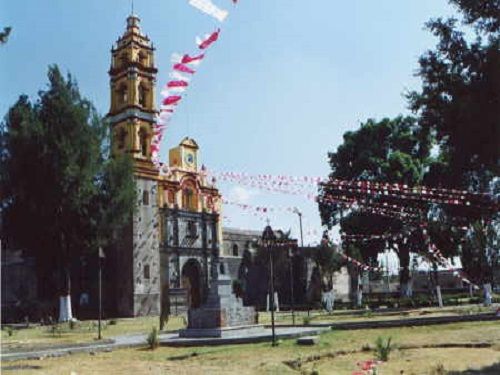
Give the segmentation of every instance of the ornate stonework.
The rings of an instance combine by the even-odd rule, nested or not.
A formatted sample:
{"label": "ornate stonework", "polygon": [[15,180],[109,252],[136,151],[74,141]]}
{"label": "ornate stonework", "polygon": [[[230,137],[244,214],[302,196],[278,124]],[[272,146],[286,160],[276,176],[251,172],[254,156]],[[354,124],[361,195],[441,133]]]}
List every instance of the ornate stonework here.
{"label": "ornate stonework", "polygon": [[157,170],[151,159],[151,140],[157,113],[155,106],[155,86],[157,70],[154,63],[154,49],[148,37],[141,33],[138,16],[132,15],[127,18],[127,28],[111,50],[112,58],[109,74],[110,78],[111,103],[108,118],[111,122],[113,155],[125,153],[132,155],[138,196],[137,209],[129,227],[123,235],[114,255],[115,265],[119,271],[115,277],[117,314],[129,316],[159,314],[161,301],[171,294],[175,299],[171,302],[181,309],[193,304],[200,304],[206,298],[210,273],[210,258],[218,255],[221,230],[219,219],[221,208],[221,197],[213,183],[208,180],[199,166],[199,147],[193,139],[187,137],[169,152],[169,163]]}

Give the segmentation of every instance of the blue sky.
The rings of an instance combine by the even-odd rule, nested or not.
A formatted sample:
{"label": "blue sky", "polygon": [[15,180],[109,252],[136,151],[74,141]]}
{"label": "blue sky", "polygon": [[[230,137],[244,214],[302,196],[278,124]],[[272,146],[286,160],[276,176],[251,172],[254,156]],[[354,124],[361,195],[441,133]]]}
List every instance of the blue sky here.
{"label": "blue sky", "polygon": [[[363,120],[408,113],[403,95],[406,90],[419,87],[419,80],[414,77],[419,55],[436,42],[423,27],[428,18],[452,15],[454,11],[445,0],[356,0],[348,1],[326,0],[305,1],[287,0],[241,0],[235,8],[230,0],[212,0],[217,4],[230,10],[230,15],[222,26],[222,34],[195,75],[192,85],[173,118],[162,148],[163,156],[187,134],[200,144],[202,162],[215,171],[324,176],[328,175],[327,152],[337,148],[345,131],[356,129]],[[108,71],[111,45],[123,32],[130,7],[130,0],[19,0],[0,2],[0,26],[9,25],[14,27],[8,43],[0,48],[0,112],[3,116],[21,93],[33,96],[46,85],[47,65],[54,63],[75,76],[84,95],[92,100],[102,115],[107,112],[109,105]],[[187,0],[135,0],[135,9],[141,20],[142,29],[153,41],[157,49],[158,89],[168,78],[171,52],[195,52],[194,37],[217,28],[218,22],[189,6]],[[304,213],[304,232],[312,234],[320,229],[316,205],[302,197],[273,194],[220,182],[219,187],[226,198],[261,206],[298,206]],[[265,222],[237,208],[226,206],[223,214],[231,219],[226,225],[260,230]],[[298,236],[298,218],[289,213],[269,217],[273,226],[291,230]],[[317,242],[319,236],[307,235],[305,243]]]}

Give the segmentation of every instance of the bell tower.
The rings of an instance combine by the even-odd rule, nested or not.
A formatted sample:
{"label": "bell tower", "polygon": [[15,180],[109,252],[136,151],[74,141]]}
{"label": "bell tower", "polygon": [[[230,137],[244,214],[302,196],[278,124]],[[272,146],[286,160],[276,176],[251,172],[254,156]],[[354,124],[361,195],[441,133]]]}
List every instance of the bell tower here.
{"label": "bell tower", "polygon": [[112,48],[111,66],[109,71],[111,102],[108,117],[111,124],[111,146],[113,155],[129,154],[133,160],[135,182],[137,194],[137,207],[129,224],[117,242],[114,257],[114,268],[119,271],[114,274],[114,294],[117,316],[159,315],[160,301],[160,279],[159,230],[158,183],[160,176],[152,161],[151,142],[157,112],[155,108],[155,83],[157,70],[154,63],[154,48],[148,37],[141,33],[139,24],[141,19],[132,14],[127,18],[125,31]]}
{"label": "bell tower", "polygon": [[154,62],[154,48],[148,37],[141,33],[140,20],[136,15],[130,15],[127,19],[127,24],[125,32],[117,41],[111,50],[112,56],[109,74],[110,80],[111,103],[108,117],[112,126],[112,150],[114,155],[121,153],[130,153],[134,160],[135,171],[137,175],[157,175],[151,159],[151,141],[153,134],[153,126],[157,112],[155,108],[155,85],[157,69]]}

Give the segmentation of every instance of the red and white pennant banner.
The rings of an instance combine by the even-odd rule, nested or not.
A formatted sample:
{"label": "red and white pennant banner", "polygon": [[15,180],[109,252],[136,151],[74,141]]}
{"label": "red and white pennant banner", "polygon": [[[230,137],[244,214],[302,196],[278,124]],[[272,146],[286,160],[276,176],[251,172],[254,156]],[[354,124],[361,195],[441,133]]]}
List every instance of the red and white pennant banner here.
{"label": "red and white pennant banner", "polygon": [[[216,19],[220,22],[223,22],[227,17],[229,13],[228,11],[219,7],[210,0],[188,0],[189,4],[200,11]],[[236,4],[238,0],[232,0],[233,4]]]}
{"label": "red and white pennant banner", "polygon": [[160,165],[159,157],[160,145],[169,122],[182,98],[182,94],[186,91],[189,86],[192,76],[196,73],[196,69],[205,57],[205,52],[218,39],[220,31],[218,28],[216,31],[201,38],[197,38],[197,43],[198,49],[203,50],[204,52],[192,55],[175,53],[172,56],[172,70],[170,73],[170,79],[161,90],[162,101],[161,99],[160,113],[154,126],[151,147],[153,161],[158,168]]}
{"label": "red and white pennant banner", "polygon": [[350,257],[343,253],[339,253],[343,258],[352,264],[356,265],[356,266],[365,271],[373,271],[377,272],[382,271],[382,268],[380,267],[375,267],[362,263],[355,259]]}
{"label": "red and white pennant banner", "polygon": [[[151,147],[152,159],[156,167],[160,168],[161,164],[159,158],[160,147],[163,136],[169,122],[182,98],[182,94],[187,90],[192,76],[196,73],[196,67],[201,63],[205,56],[205,52],[219,39],[220,29],[216,29],[215,31],[200,37],[196,37],[196,42],[197,48],[203,53],[197,53],[193,55],[173,53],[172,58],[172,70],[169,75],[170,79],[162,89],[161,92],[162,99],[160,108],[160,112],[153,129],[153,136],[151,142]],[[204,13],[216,19],[220,22],[224,21],[228,15],[228,11],[218,7],[210,0],[188,0],[189,4]],[[235,5],[238,0],[231,0]]]}
{"label": "red and white pennant banner", "polygon": [[426,241],[429,246],[429,254],[445,267],[447,271],[453,272],[453,276],[460,278],[464,282],[471,285],[476,289],[479,290],[479,286],[473,283],[467,276],[464,271],[455,267],[448,258],[445,257],[442,253],[437,247],[431,240],[424,225],[421,225],[423,235]]}

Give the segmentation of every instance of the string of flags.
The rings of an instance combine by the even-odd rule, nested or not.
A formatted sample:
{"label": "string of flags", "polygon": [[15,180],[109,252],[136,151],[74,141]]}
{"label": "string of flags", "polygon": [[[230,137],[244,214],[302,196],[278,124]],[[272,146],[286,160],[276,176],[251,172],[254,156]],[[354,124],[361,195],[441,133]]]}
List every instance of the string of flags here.
{"label": "string of flags", "polygon": [[[227,17],[229,13],[228,11],[219,7],[210,0],[188,0],[189,5],[190,5],[202,12],[214,18],[220,22],[223,22]],[[235,4],[239,1],[237,0],[230,0]]]}
{"label": "string of flags", "polygon": [[430,237],[427,232],[426,226],[422,223],[420,226],[423,236],[426,242],[429,246],[429,253],[449,271],[452,272],[455,277],[460,278],[464,282],[471,285],[478,290],[481,289],[469,279],[463,270],[457,268],[452,264],[448,258],[447,259],[432,241],[431,241]]}
{"label": "string of flags", "polygon": [[[218,28],[211,33],[196,37],[195,42],[199,52],[194,54],[185,54],[173,53],[171,60],[172,64],[169,76],[170,79],[161,90],[161,98],[160,112],[156,119],[153,129],[153,135],[151,141],[151,147],[152,161],[157,168],[161,170],[161,163],[159,158],[160,150],[160,146],[166,129],[177,107],[183,98],[183,94],[189,86],[193,75],[196,73],[196,69],[202,62],[208,49],[218,40],[221,30]],[[228,11],[218,7],[210,0],[188,0],[188,3],[195,8],[221,22],[225,20],[229,13]],[[238,0],[231,0],[235,5]]]}
{"label": "string of flags", "polygon": [[500,208],[499,204],[490,194],[480,193],[473,193],[451,189],[437,189],[420,186],[416,187],[410,187],[404,184],[387,184],[373,183],[369,181],[354,181],[334,180],[327,183],[321,183],[325,195],[333,197],[340,195],[347,195],[351,197],[364,197],[368,196],[382,201],[387,200],[397,202],[401,205],[410,202],[424,204],[432,204],[436,203],[441,204],[473,208],[481,210],[496,211]]}
{"label": "string of flags", "polygon": [[[268,217],[273,214],[280,213],[286,213],[288,214],[297,212],[298,208],[294,206],[288,206],[284,207],[276,206],[261,206],[244,203],[223,199],[222,202],[225,205],[229,205],[237,207],[241,209],[245,212],[251,214],[256,217],[263,222],[267,221]],[[305,237],[310,237],[317,236],[321,233],[317,229],[311,228],[305,228],[303,233]]]}
{"label": "string of flags", "polygon": [[455,189],[438,188],[423,186],[412,186],[402,183],[390,183],[354,180],[327,179],[317,176],[300,176],[282,175],[260,174],[253,175],[243,172],[235,172],[229,171],[219,172],[210,170],[206,172],[216,178],[228,181],[229,180],[243,184],[248,183],[254,183],[257,181],[271,185],[286,186],[295,185],[299,185],[303,188],[308,185],[315,188],[319,185],[326,188],[330,187],[355,188],[376,192],[382,192],[386,195],[392,192],[400,194],[415,195],[453,200],[465,200],[470,199],[475,200],[482,199],[487,203],[491,203],[492,197],[490,193],[472,192]]}
{"label": "string of flags", "polygon": [[[174,53],[171,58],[172,66],[172,70],[170,73],[170,79],[161,90],[161,98],[160,113],[154,126],[151,144],[152,159],[156,166],[160,166],[159,156],[160,146],[165,131],[171,118],[174,113],[176,108],[182,99],[182,95],[188,88],[192,77],[196,72],[196,67],[198,67],[205,57],[205,53],[195,54],[196,55]],[[197,45],[200,50],[207,50],[218,38],[220,30],[218,29],[212,33],[197,39]]]}

